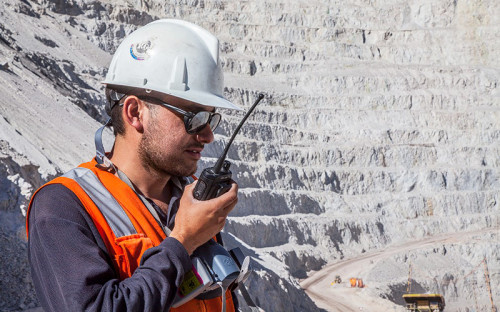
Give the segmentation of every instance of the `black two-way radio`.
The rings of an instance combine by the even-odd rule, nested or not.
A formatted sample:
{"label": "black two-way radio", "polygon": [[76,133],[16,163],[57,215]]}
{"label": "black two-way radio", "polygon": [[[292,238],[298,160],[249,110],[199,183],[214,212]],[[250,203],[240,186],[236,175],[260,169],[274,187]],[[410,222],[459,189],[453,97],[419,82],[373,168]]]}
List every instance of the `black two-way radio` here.
{"label": "black two-way radio", "polygon": [[[222,311],[225,311],[225,290],[233,285],[242,283],[249,275],[249,267],[250,257],[245,257],[239,248],[237,247],[228,252],[223,246],[211,239],[196,249],[191,256],[192,264],[192,270],[185,274],[184,278],[178,290],[172,306],[177,307],[194,298],[201,299],[207,299],[222,295],[222,302],[223,306]],[[196,186],[193,192],[194,197],[199,200],[208,200],[219,196],[228,191],[231,187],[231,179],[230,162],[225,160],[229,148],[236,135],[246,120],[259,102],[263,99],[264,95],[259,93],[258,98],[246,114],[236,129],[214,167],[207,168],[203,170],[199,178]]]}
{"label": "black two-way radio", "polygon": [[217,197],[228,191],[231,187],[231,181],[232,173],[229,169],[230,165],[231,165],[229,161],[225,160],[229,149],[235,137],[246,120],[260,101],[265,97],[261,92],[255,102],[246,114],[236,129],[226,146],[222,154],[219,158],[214,166],[203,170],[199,178],[196,186],[193,192],[194,198],[203,201]]}

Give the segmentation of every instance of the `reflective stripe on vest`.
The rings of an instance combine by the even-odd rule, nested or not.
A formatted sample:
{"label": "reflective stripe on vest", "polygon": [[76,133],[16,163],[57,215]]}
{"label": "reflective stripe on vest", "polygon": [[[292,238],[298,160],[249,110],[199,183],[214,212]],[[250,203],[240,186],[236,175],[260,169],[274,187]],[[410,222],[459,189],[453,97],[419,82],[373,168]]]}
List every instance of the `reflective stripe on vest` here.
{"label": "reflective stripe on vest", "polygon": [[81,167],[77,167],[64,174],[63,177],[69,178],[77,182],[99,209],[105,218],[108,224],[117,238],[133,234],[137,234],[137,232],[128,216],[121,206],[111,194],[104,186],[95,174],[89,169]]}

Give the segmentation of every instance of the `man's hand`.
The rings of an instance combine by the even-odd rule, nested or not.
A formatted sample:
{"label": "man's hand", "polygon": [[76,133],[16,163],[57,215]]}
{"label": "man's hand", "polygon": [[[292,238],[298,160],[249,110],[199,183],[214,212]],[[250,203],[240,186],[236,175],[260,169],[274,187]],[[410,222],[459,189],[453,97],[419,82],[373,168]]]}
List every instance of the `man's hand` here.
{"label": "man's hand", "polygon": [[197,182],[195,182],[185,187],[183,195],[180,201],[179,209],[176,215],[174,228],[170,236],[181,242],[191,256],[195,249],[206,242],[223,229],[228,214],[232,211],[238,200],[237,196],[238,186],[233,180],[233,182],[230,190],[219,197],[204,201],[199,201],[193,197],[193,190]]}

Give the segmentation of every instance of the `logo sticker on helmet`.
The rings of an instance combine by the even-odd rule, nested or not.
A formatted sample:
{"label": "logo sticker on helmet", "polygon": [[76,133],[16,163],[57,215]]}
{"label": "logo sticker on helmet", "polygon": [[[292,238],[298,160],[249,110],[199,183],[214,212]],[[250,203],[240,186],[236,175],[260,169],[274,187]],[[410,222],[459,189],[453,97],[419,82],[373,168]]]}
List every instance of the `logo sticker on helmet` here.
{"label": "logo sticker on helmet", "polygon": [[132,44],[130,48],[130,53],[133,58],[137,60],[145,60],[150,57],[149,56],[148,51],[152,49],[153,47],[153,42],[151,39],[141,42]]}

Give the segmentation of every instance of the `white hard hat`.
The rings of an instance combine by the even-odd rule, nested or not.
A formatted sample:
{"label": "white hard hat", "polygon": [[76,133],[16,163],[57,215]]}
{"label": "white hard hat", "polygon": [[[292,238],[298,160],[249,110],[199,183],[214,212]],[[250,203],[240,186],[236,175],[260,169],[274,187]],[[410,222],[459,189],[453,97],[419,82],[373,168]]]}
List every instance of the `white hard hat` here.
{"label": "white hard hat", "polygon": [[206,30],[194,24],[184,21],[172,19],[161,19],[148,24],[138,29],[124,39],[114,55],[104,82],[107,87],[121,93],[138,95],[145,94],[161,99],[167,102],[171,96],[179,99],[207,106],[242,110],[238,106],[223,98],[223,74],[219,58],[219,44],[218,39]]}

